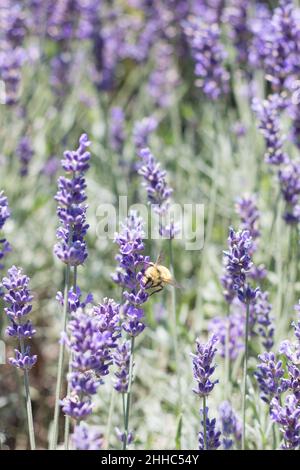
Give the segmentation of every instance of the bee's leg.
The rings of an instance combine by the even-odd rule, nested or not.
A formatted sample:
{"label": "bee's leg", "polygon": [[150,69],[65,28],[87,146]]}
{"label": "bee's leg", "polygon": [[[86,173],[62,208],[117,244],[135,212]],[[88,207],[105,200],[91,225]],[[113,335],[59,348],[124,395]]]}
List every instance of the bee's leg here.
{"label": "bee's leg", "polygon": [[145,290],[146,289],[150,288],[152,283],[152,279],[150,277],[146,277],[147,281],[144,285]]}
{"label": "bee's leg", "polygon": [[164,287],[161,283],[160,285],[157,285],[157,289],[152,292],[151,293],[149,296],[149,297],[156,293],[161,292],[159,291],[163,290],[163,286]]}

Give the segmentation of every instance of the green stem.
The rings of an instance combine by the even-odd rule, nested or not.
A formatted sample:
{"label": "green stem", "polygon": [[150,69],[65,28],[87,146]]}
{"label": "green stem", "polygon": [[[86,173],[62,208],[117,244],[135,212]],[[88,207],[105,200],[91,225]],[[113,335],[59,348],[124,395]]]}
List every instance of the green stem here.
{"label": "green stem", "polygon": [[134,343],[135,339],[132,335],[131,342],[131,354],[130,358],[129,375],[129,380],[128,387],[126,404],[125,419],[125,433],[123,445],[123,450],[126,450],[127,448],[128,433],[129,427],[130,404],[131,396],[131,390],[133,374],[133,369],[134,349]]}
{"label": "green stem", "polygon": [[[59,357],[58,364],[57,378],[56,385],[55,402],[54,419],[52,436],[50,450],[56,450],[58,437],[59,412],[60,410],[60,395],[61,391],[63,374],[64,370],[64,362],[65,346],[64,341],[60,341]],[[64,295],[63,318],[62,330],[64,334],[66,332],[68,313],[68,296],[70,280],[70,267],[68,264],[66,267],[66,273]]]}
{"label": "green stem", "polygon": [[207,422],[206,402],[206,396],[203,396],[203,430],[204,446],[204,450],[208,450],[207,439],[207,425],[206,420]]}
{"label": "green stem", "polygon": [[246,311],[245,334],[245,344],[244,367],[243,380],[242,413],[242,450],[245,450],[245,442],[246,416],[246,411],[247,389],[247,383],[248,361],[248,354],[249,332],[249,316],[250,306],[249,302],[247,302],[246,307]]}
{"label": "green stem", "polygon": [[[180,361],[178,343],[177,319],[176,310],[176,294],[175,287],[172,287],[171,294],[171,313],[172,323],[173,343],[175,358],[175,366],[177,382],[178,400],[177,406],[179,414],[180,412],[181,414],[182,402],[181,384],[179,367]],[[170,239],[169,242],[170,269],[173,278],[174,276],[173,250],[172,239]]]}
{"label": "green stem", "polygon": [[[35,450],[36,448],[35,442],[34,427],[33,422],[32,407],[30,394],[29,383],[29,374],[28,369],[24,369],[24,387],[25,391],[26,407],[27,413],[28,429],[30,445],[31,450]],[[23,355],[25,350],[24,344],[24,342],[23,338],[20,338],[20,348]]]}
{"label": "green stem", "polygon": [[[65,450],[69,450],[69,444],[70,424],[70,416],[66,415],[65,416],[64,439],[64,446]],[[77,284],[77,266],[74,266],[73,279],[73,290],[74,294],[76,292]],[[69,377],[72,371],[72,357],[70,354],[69,360],[68,373],[68,377]],[[68,381],[67,392],[67,396],[69,396],[71,392],[71,385],[69,379]]]}
{"label": "green stem", "polygon": [[115,390],[116,389],[112,388],[110,402],[108,418],[105,435],[106,439],[105,438],[106,445],[106,449],[109,449],[109,447],[111,428],[112,418],[114,409],[115,397]]}

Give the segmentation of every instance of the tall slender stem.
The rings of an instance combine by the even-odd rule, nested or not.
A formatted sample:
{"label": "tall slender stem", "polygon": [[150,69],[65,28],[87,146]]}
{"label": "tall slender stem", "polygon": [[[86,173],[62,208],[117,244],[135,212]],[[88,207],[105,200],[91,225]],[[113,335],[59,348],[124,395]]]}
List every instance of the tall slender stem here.
{"label": "tall slender stem", "polygon": [[228,400],[230,399],[230,393],[231,389],[230,384],[231,369],[230,356],[230,316],[229,318],[230,313],[230,309],[229,307],[228,311],[226,319],[227,319],[226,331],[225,346],[225,384],[224,391],[225,399]]}
{"label": "tall slender stem", "polygon": [[203,396],[203,430],[204,446],[204,450],[208,450],[207,439],[207,420],[206,403],[206,396]]}
{"label": "tall slender stem", "polygon": [[[65,450],[69,450],[69,444],[70,424],[70,416],[66,415],[65,414],[65,418],[64,439],[64,446]],[[77,287],[77,266],[74,266],[73,277],[73,291],[75,294]],[[72,371],[72,355],[70,355],[69,360],[68,373],[69,377]],[[68,397],[70,395],[71,387],[70,382],[68,379],[67,393]]]}
{"label": "tall slender stem", "polygon": [[131,341],[131,352],[130,359],[129,374],[129,378],[126,404],[125,421],[125,434],[123,444],[123,450],[126,450],[127,446],[128,437],[129,423],[130,410],[131,390],[133,374],[134,346],[135,337],[132,336]]}
{"label": "tall slender stem", "polygon": [[246,435],[245,437],[246,423],[246,411],[247,389],[247,383],[248,361],[248,353],[249,331],[249,318],[250,304],[251,303],[247,302],[246,307],[246,312],[245,335],[245,345],[244,366],[243,381],[242,412],[242,416],[243,420],[242,427],[242,450],[245,450],[245,441]]}
{"label": "tall slender stem", "polygon": [[[24,387],[25,391],[26,407],[27,413],[28,429],[30,445],[31,450],[35,450],[36,448],[35,442],[34,427],[33,422],[32,407],[30,394],[29,383],[29,374],[28,369],[24,369]],[[24,353],[25,348],[24,346],[24,342],[23,338],[20,338],[20,348],[23,355]]]}
{"label": "tall slender stem", "polygon": [[[116,389],[112,388],[110,402],[108,417],[106,429],[105,434],[105,445],[106,449],[109,449],[109,445],[111,429],[112,419],[114,409],[115,397],[115,390]],[[123,411],[124,416],[125,418],[125,415]]]}
{"label": "tall slender stem", "polygon": [[[64,370],[64,362],[65,346],[64,341],[61,341],[60,344],[58,366],[56,387],[55,402],[54,419],[52,436],[50,450],[56,450],[58,437],[59,412],[60,410],[60,396],[62,383],[62,379]],[[64,294],[63,317],[63,321],[62,330],[65,334],[67,325],[68,311],[68,298],[70,279],[70,266],[67,264],[66,269],[65,285]]]}
{"label": "tall slender stem", "polygon": [[[179,412],[181,412],[182,403],[181,384],[179,367],[180,361],[178,343],[177,315],[176,312],[176,294],[175,287],[172,287],[171,294],[171,311],[173,340],[173,344],[175,357],[175,366],[177,382],[178,399],[177,406]],[[170,238],[169,243],[170,268],[172,276],[174,277],[173,252],[172,240]]]}

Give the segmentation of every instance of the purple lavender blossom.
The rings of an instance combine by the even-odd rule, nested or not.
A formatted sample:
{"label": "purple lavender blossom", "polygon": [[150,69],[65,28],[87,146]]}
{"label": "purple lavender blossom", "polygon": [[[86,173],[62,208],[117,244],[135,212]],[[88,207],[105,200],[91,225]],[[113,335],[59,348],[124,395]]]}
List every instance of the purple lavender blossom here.
{"label": "purple lavender blossom", "polygon": [[269,293],[265,292],[259,291],[257,295],[255,300],[254,309],[256,320],[258,327],[258,333],[262,339],[262,345],[267,351],[271,350],[274,344],[274,327],[272,319],[270,314],[273,306],[269,302]]}
{"label": "purple lavender blossom", "polygon": [[112,338],[115,341],[121,336],[120,331],[121,330],[120,323],[120,305],[116,303],[113,299],[104,298],[102,303],[99,304],[93,308],[93,313],[98,321],[98,328],[100,332],[110,331]]}
{"label": "purple lavender blossom", "polygon": [[189,44],[191,48],[192,54],[195,64],[196,86],[200,87],[209,99],[216,100],[222,95],[228,92],[229,75],[223,65],[224,60],[226,55],[220,42],[220,33],[219,26],[215,23],[211,24],[207,24],[194,17],[189,20],[184,22],[184,30]]}
{"label": "purple lavender blossom", "polygon": [[18,102],[20,94],[21,73],[21,69],[25,61],[26,55],[22,48],[18,48],[14,49],[6,49],[0,52],[0,79],[4,82],[5,88],[5,104],[9,106],[13,106]]}
{"label": "purple lavender blossom", "polygon": [[257,115],[260,122],[259,127],[264,137],[267,150],[265,156],[265,161],[272,165],[280,165],[288,160],[287,154],[283,151],[283,144],[284,140],[281,132],[279,118],[279,111],[283,104],[282,98],[278,95],[274,94],[261,103],[256,99],[253,100],[253,108]]}
{"label": "purple lavender blossom", "polygon": [[270,405],[271,401],[274,397],[279,399],[282,393],[286,391],[289,385],[288,380],[284,379],[284,371],[282,361],[277,361],[273,352],[265,352],[259,356],[260,363],[257,370],[254,375],[255,375],[261,393],[260,396],[263,401]]}
{"label": "purple lavender blossom", "polygon": [[193,373],[194,377],[197,382],[197,388],[193,389],[194,393],[201,397],[205,397],[209,395],[218,381],[219,380],[211,381],[211,377],[215,370],[216,366],[212,364],[216,354],[217,350],[215,346],[218,341],[218,337],[215,335],[213,335],[206,344],[202,344],[198,338],[196,344],[196,354],[191,354],[193,362]]}
{"label": "purple lavender blossom", "polygon": [[300,220],[300,213],[299,209],[300,199],[300,160],[292,161],[290,160],[279,170],[278,175],[281,192],[287,206],[283,217],[287,224],[297,224]]}
{"label": "purple lavender blossom", "polygon": [[228,7],[224,10],[224,20],[230,24],[231,28],[230,35],[234,45],[236,49],[237,57],[238,62],[244,66],[248,64],[248,60],[250,44],[252,35],[249,23],[249,10],[250,4],[249,0],[231,0]]}
{"label": "purple lavender blossom", "polygon": [[225,0],[198,0],[196,1],[192,1],[190,6],[191,10],[194,15],[199,16],[205,19],[209,23],[218,23],[221,21],[224,10],[225,4]]}
{"label": "purple lavender blossom", "polygon": [[130,430],[127,434],[127,436],[126,437],[126,433],[121,431],[117,426],[115,429],[115,430],[118,440],[124,444],[125,440],[128,446],[129,445],[133,442],[133,438],[134,438],[133,434]]}
{"label": "purple lavender blossom", "polygon": [[113,150],[117,153],[121,155],[123,151],[123,149],[125,138],[124,119],[124,114],[123,110],[119,107],[115,107],[111,109],[110,118],[110,144]]}
{"label": "purple lavender blossom", "polygon": [[[5,196],[3,191],[0,191],[0,230],[2,230],[7,220],[10,216],[10,213],[6,196]],[[2,261],[5,256],[11,249],[10,245],[6,239],[1,237],[0,242],[0,270],[2,270],[4,266],[3,267]],[[1,289],[0,291],[0,297],[1,295]]]}
{"label": "purple lavender blossom", "polygon": [[244,303],[253,303],[258,291],[257,289],[252,289],[247,282],[247,276],[252,266],[251,256],[252,246],[252,239],[248,230],[236,232],[230,227],[228,242],[229,250],[224,253],[227,259],[225,268],[228,276],[232,278],[232,289],[236,291],[239,299]]}
{"label": "purple lavender blossom", "polygon": [[120,233],[115,235],[115,241],[119,246],[119,254],[115,257],[119,265],[112,279],[124,289],[125,304],[123,306],[124,321],[122,324],[123,329],[131,336],[137,336],[144,330],[145,326],[143,322],[144,312],[141,306],[148,300],[148,295],[142,283],[143,274],[150,258],[143,256],[144,246],[143,240],[144,236],[142,219],[134,212],[131,212],[123,225]]}
{"label": "purple lavender blossom", "polygon": [[[77,302],[73,302],[73,305],[79,305],[78,309],[73,308],[71,319],[68,325],[68,337],[66,341],[67,346],[70,352],[71,362],[71,372],[68,378],[70,389],[70,393],[62,402],[64,413],[78,420],[86,418],[93,410],[91,396],[97,393],[98,388],[102,383],[102,377],[109,373],[109,367],[112,363],[112,355],[111,351],[116,347],[116,339],[115,332],[112,331],[112,327],[115,323],[115,317],[118,317],[119,313],[118,306],[111,300],[104,303],[107,307],[99,307],[91,314],[84,313],[80,305],[80,299],[78,298]],[[112,310],[108,313],[109,307],[113,306]]]}
{"label": "purple lavender blossom", "polygon": [[64,51],[56,56],[51,60],[50,65],[51,71],[49,81],[52,88],[54,92],[58,97],[62,97],[66,95],[70,87],[73,76],[71,68],[72,62],[72,57],[70,53]]}
{"label": "purple lavender blossom", "polygon": [[258,223],[260,216],[257,206],[257,199],[255,195],[244,195],[246,196],[239,197],[236,202],[236,211],[239,216],[241,220],[241,229],[248,231],[252,239],[252,246],[254,252],[256,248],[254,241],[260,236],[260,232],[258,228]]}
{"label": "purple lavender blossom", "polygon": [[23,177],[27,175],[28,173],[28,168],[34,153],[33,150],[31,141],[29,137],[27,136],[23,136],[19,141],[18,146],[16,152],[18,156],[20,163],[20,175]]}
{"label": "purple lavender blossom", "polygon": [[90,153],[87,150],[90,144],[86,134],[82,134],[79,140],[79,148],[75,151],[68,151],[63,154],[65,158],[62,162],[62,166],[66,173],[71,175],[71,178],[61,177],[58,180],[58,191],[55,198],[59,203],[57,211],[61,226],[57,231],[57,237],[60,241],[54,246],[54,251],[57,257],[63,262],[72,266],[77,266],[83,264],[87,257],[87,251],[86,242],[84,238],[88,228],[88,224],[86,224],[86,214],[87,206],[84,204],[86,199],[85,190],[86,186],[84,174],[89,168]]}
{"label": "purple lavender blossom", "polygon": [[283,435],[284,441],[282,445],[282,449],[289,450],[296,449],[300,444],[300,413],[299,402],[295,395],[288,395],[285,400],[284,404],[282,406],[279,401],[276,397],[272,399],[271,406],[271,412],[270,412],[272,420],[280,425],[280,430]]}
{"label": "purple lavender blossom", "polygon": [[2,281],[2,286],[5,290],[4,300],[7,306],[4,310],[12,324],[7,329],[6,333],[10,336],[18,338],[20,345],[20,351],[15,348],[15,358],[10,358],[9,361],[12,365],[23,370],[29,369],[33,367],[37,360],[37,356],[30,353],[30,348],[24,344],[25,339],[31,338],[36,332],[30,320],[25,318],[31,312],[32,308],[31,302],[33,297],[29,289],[29,277],[23,274],[21,269],[13,266],[8,270],[8,277],[4,277]]}
{"label": "purple lavender blossom", "polygon": [[227,338],[229,338],[229,358],[233,362],[244,349],[245,321],[244,315],[241,315],[241,312],[232,312],[230,315],[222,317],[221,316],[213,318],[210,322],[208,327],[210,332],[219,338],[219,345],[218,352],[220,353],[221,357],[225,358],[226,354],[226,346]]}
{"label": "purple lavender blossom", "polygon": [[221,423],[222,443],[224,450],[228,450],[233,447],[234,441],[238,442],[241,440],[242,430],[242,424],[231,405],[228,401],[223,401],[219,407],[219,418]]}
{"label": "purple lavender blossom", "polygon": [[157,120],[152,116],[148,116],[150,117],[145,117],[141,120],[136,122],[133,129],[133,138],[134,144],[137,150],[138,151],[144,148],[148,147],[150,135],[155,131],[158,125]]}
{"label": "purple lavender blossom", "polygon": [[103,437],[101,433],[96,427],[88,426],[85,422],[81,422],[79,425],[75,426],[73,435],[72,436],[72,441],[73,445],[76,450],[101,450],[103,443]]}
{"label": "purple lavender blossom", "polygon": [[129,341],[125,341],[117,346],[113,354],[113,361],[117,369],[115,373],[114,388],[120,393],[127,393],[128,389],[129,377],[130,357],[131,351],[131,346]]}
{"label": "purple lavender blossom", "polygon": [[[204,430],[199,432],[198,438],[199,446],[199,450],[215,450],[219,448],[221,444],[220,439],[221,433],[216,427],[216,419],[209,419],[208,414],[208,408],[206,408],[206,414],[205,412],[206,420],[206,440],[207,438],[206,447],[205,445]],[[202,418],[201,425],[202,423],[202,428],[204,428],[204,418]]]}

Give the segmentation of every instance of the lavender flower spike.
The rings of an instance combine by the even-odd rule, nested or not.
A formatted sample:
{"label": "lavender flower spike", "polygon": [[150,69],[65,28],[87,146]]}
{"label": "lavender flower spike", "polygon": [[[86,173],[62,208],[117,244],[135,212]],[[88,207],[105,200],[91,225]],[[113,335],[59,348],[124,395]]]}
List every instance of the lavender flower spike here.
{"label": "lavender flower spike", "polygon": [[270,405],[271,401],[274,397],[279,399],[282,393],[287,390],[289,384],[287,380],[283,378],[284,372],[282,361],[276,361],[274,353],[270,352],[266,352],[259,356],[260,364],[258,365],[258,369],[254,374],[258,383],[259,388],[261,392],[260,396],[262,400]]}
{"label": "lavender flower spike", "polygon": [[[198,438],[199,446],[199,450],[215,450],[219,448],[221,444],[220,439],[221,433],[216,427],[216,419],[209,419],[208,414],[208,409],[206,406],[205,414],[203,411],[203,417],[201,423],[204,431],[199,432]],[[206,421],[205,426],[206,432],[206,436],[205,438],[204,424],[204,420]]]}
{"label": "lavender flower spike", "polygon": [[280,404],[278,398],[273,398],[271,405],[271,416],[272,420],[280,425],[280,430],[283,434],[284,442],[281,447],[286,450],[292,450],[298,448],[300,445],[300,413],[299,402],[295,396],[296,395],[288,395],[285,400],[285,403],[282,407]]}
{"label": "lavender flower spike", "polygon": [[83,264],[87,256],[87,252],[86,243],[84,239],[88,228],[86,221],[86,214],[87,206],[85,205],[86,197],[85,191],[86,185],[84,175],[89,167],[90,154],[87,150],[90,144],[87,135],[83,133],[79,140],[79,148],[75,151],[68,151],[63,154],[65,158],[62,162],[62,166],[66,173],[71,175],[71,178],[64,177],[60,177],[58,181],[58,191],[55,199],[59,202],[57,212],[61,225],[57,232],[57,237],[60,241],[55,246],[54,251],[58,258],[67,265],[76,266]]}
{"label": "lavender flower spike", "polygon": [[219,412],[221,424],[222,434],[224,436],[222,440],[224,450],[228,450],[232,448],[234,441],[240,441],[242,432],[242,424],[237,416],[234,411],[230,403],[226,401],[219,406]]}
{"label": "lavender flower spike", "polygon": [[218,341],[218,337],[215,335],[213,335],[206,344],[202,344],[199,339],[196,342],[196,354],[191,354],[193,363],[193,375],[197,382],[197,387],[192,390],[201,397],[205,397],[209,395],[218,381],[219,380],[211,381],[211,377],[215,370],[216,366],[212,364],[217,350],[215,346]]}
{"label": "lavender flower spike", "polygon": [[103,439],[102,435],[96,428],[89,426],[84,422],[83,422],[76,426],[75,427],[74,432],[72,436],[72,442],[76,450],[101,450],[103,443]]}
{"label": "lavender flower spike", "polygon": [[157,120],[152,116],[151,116],[143,118],[141,121],[137,121],[134,126],[133,133],[133,138],[134,144],[137,150],[137,151],[148,146],[149,144],[149,138],[151,134],[155,131],[158,125],[158,124]]}

